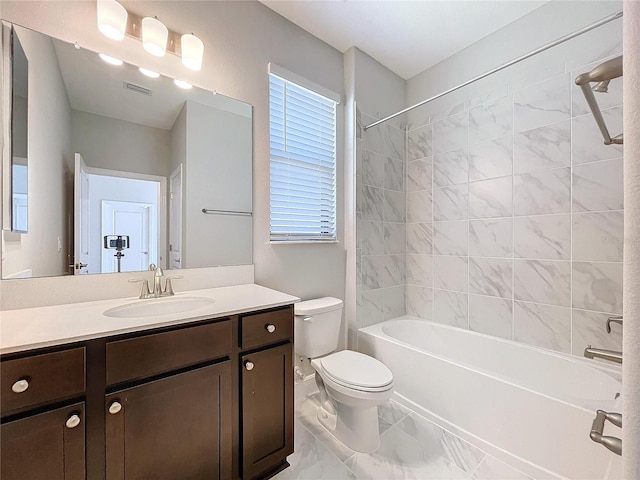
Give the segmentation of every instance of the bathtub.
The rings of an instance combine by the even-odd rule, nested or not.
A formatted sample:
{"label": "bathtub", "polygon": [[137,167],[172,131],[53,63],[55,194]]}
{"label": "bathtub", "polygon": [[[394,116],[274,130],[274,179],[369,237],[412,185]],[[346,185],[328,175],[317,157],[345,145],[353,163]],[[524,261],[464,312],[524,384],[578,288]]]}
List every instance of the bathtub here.
{"label": "bathtub", "polygon": [[[358,349],[379,359],[391,369],[394,376],[396,400],[476,446],[537,479],[619,479],[621,475],[621,458],[590,440],[589,433],[596,409],[621,412],[621,391],[620,370],[597,365],[593,360],[585,360],[457,328],[409,317],[402,317],[358,330]],[[621,430],[607,423],[604,434],[621,437]]]}

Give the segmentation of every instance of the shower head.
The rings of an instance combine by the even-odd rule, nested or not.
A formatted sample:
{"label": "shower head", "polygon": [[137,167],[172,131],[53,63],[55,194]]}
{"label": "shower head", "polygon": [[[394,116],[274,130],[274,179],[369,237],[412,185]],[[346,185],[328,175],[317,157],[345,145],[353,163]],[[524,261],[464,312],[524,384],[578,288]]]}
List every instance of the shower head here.
{"label": "shower head", "polygon": [[603,93],[607,93],[608,91],[608,86],[610,82],[610,80],[606,80],[598,83],[594,86],[592,88],[593,91]]}

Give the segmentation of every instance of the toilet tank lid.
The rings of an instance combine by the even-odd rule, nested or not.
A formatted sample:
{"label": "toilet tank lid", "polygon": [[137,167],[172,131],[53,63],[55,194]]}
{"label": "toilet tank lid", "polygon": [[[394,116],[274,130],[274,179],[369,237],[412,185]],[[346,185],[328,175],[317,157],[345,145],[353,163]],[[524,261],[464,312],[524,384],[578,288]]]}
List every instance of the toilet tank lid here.
{"label": "toilet tank lid", "polygon": [[342,300],[332,297],[323,297],[319,298],[300,302],[294,305],[294,311],[295,315],[315,315],[336,310],[342,308],[343,303]]}

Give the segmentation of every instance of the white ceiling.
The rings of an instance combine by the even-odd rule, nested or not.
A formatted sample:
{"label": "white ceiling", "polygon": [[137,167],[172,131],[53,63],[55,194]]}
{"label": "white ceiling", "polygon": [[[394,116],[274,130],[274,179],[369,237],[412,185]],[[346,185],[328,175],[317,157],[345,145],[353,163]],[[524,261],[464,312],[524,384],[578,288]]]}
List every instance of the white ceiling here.
{"label": "white ceiling", "polygon": [[370,0],[260,0],[263,4],[340,51],[344,52],[354,45],[406,80],[412,77],[548,2],[549,0],[416,0]]}

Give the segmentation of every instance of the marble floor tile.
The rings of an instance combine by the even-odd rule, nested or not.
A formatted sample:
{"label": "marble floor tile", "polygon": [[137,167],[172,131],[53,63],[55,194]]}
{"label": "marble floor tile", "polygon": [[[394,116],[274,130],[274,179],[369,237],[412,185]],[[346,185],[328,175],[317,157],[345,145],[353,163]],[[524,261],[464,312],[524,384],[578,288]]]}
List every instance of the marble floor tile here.
{"label": "marble floor tile", "polygon": [[409,409],[398,403],[391,400],[382,404],[378,408],[378,415],[392,425],[394,425],[403,419],[403,418],[412,413]]}

